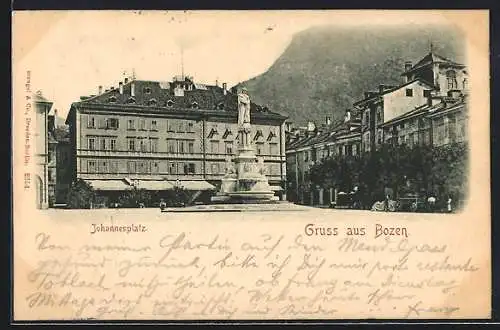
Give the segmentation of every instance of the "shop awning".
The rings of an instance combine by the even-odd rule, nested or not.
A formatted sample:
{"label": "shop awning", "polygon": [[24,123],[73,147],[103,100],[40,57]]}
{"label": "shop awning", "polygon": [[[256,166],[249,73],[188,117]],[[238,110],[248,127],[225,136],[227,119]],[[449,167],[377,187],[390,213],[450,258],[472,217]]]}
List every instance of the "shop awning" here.
{"label": "shop awning", "polygon": [[88,183],[96,190],[107,191],[116,191],[129,190],[133,187],[129,185],[122,180],[84,180]]}
{"label": "shop awning", "polygon": [[137,180],[133,182],[135,183],[134,184],[137,189],[142,189],[158,191],[165,190],[169,190],[173,189],[173,185],[169,182],[164,180]]}
{"label": "shop awning", "polygon": [[189,181],[188,180],[184,181],[172,182],[173,185],[178,185],[183,188],[187,190],[214,190],[215,188],[214,186],[206,181],[201,181],[203,180],[197,181]]}
{"label": "shop awning", "polygon": [[284,189],[280,186],[274,185],[271,185],[270,188],[272,191],[281,191]]}

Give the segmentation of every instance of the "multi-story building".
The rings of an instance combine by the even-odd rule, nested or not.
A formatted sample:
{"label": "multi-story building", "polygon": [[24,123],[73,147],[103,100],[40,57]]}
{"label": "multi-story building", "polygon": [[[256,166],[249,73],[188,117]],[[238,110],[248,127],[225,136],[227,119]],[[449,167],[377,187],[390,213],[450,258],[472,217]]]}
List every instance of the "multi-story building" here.
{"label": "multi-story building", "polygon": [[341,155],[355,155],[361,152],[371,152],[385,143],[413,145],[429,145],[438,146],[455,142],[467,141],[467,72],[465,66],[435,54],[432,51],[414,65],[406,61],[403,75],[404,81],[398,86],[380,85],[377,91],[366,92],[363,99],[353,104],[352,119],[350,109],[346,113],[344,122],[339,125],[324,125],[317,129],[313,125],[309,125],[312,129],[297,130],[288,133],[287,146],[287,170],[289,174],[289,196],[291,201],[312,205],[319,204],[327,204],[337,197],[330,189],[326,191],[323,187],[312,187],[309,176],[310,169],[316,160],[320,160],[324,157],[335,157]]}
{"label": "multi-story building", "polygon": [[[398,86],[379,85],[378,91],[366,92],[364,99],[352,104],[356,110],[362,113],[362,150],[368,152],[384,143],[389,138],[384,136],[384,130],[381,126],[386,123],[402,116],[415,116],[418,109],[425,108],[429,100],[433,97],[438,99],[442,97],[453,97],[453,95],[467,93],[468,86],[467,81],[467,71],[465,65],[457,63],[438,55],[431,51],[413,66],[411,62],[406,61],[402,75],[404,82]],[[426,123],[419,123],[410,121],[405,123],[417,129],[426,136]],[[417,138],[404,135],[414,143]]]}
{"label": "multi-story building", "polygon": [[[172,82],[161,82],[127,79],[116,87],[103,92],[101,86],[97,95],[85,97],[72,105],[66,121],[70,128],[72,150],[73,178],[86,179],[95,189],[104,193],[112,191],[123,191],[135,187],[158,191],[172,189],[176,184],[194,192],[216,189],[225,173],[227,162],[235,153],[238,146],[237,121],[237,92],[228,89],[226,84],[215,86],[196,83],[192,77],[174,77]],[[251,111],[252,135],[257,154],[264,159],[267,169],[266,175],[272,186],[284,196],[286,177],[285,150],[285,123],[286,117],[252,102]]]}
{"label": "multi-story building", "polygon": [[34,159],[36,168],[35,173],[36,201],[36,207],[40,209],[46,209],[49,205],[49,165],[49,161],[48,157],[49,151],[48,126],[48,114],[54,103],[44,97],[39,90],[33,97],[33,102],[35,110],[34,145]]}
{"label": "multi-story building", "polygon": [[314,187],[311,184],[309,175],[311,166],[327,157],[334,156],[350,155],[355,156],[360,153],[361,139],[360,129],[361,125],[359,116],[351,115],[351,110],[347,110],[343,122],[333,125],[328,117],[325,124],[318,127],[311,122],[306,129],[298,129],[290,133],[287,140],[286,157],[287,155],[288,190],[289,200],[303,204],[316,205],[329,204],[335,199],[334,188]]}

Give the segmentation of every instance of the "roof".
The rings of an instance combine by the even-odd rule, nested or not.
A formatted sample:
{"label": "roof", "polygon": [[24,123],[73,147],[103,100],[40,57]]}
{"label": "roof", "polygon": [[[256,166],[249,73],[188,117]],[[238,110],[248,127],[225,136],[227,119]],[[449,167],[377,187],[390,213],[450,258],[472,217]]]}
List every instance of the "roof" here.
{"label": "roof", "polygon": [[40,91],[36,91],[38,92],[34,93],[33,98],[34,102],[39,103],[45,103],[52,104],[53,102],[44,97],[42,93]]}
{"label": "roof", "polygon": [[419,77],[417,77],[417,78],[394,87],[389,89],[387,89],[381,92],[376,92],[376,94],[367,98],[365,98],[361,100],[354,103],[353,102],[353,106],[357,106],[368,101],[373,100],[383,95],[394,92],[395,91],[407,86],[416,82],[419,82],[424,84],[431,88],[434,88],[432,84],[423,79]]}
{"label": "roof", "polygon": [[[222,112],[237,112],[238,100],[237,94],[227,89],[225,94],[223,87],[198,83],[194,83],[191,79],[186,78],[183,80],[176,80],[172,82],[139,80],[132,80],[123,85],[123,93],[121,94],[119,88],[114,88],[98,95],[87,97],[82,97],[80,101],[72,104],[75,105],[101,105],[106,104],[114,107],[125,106],[133,106],[139,108],[181,109],[189,109],[201,111],[206,110],[210,110]],[[284,121],[287,117],[281,114],[270,111],[267,107],[251,102],[251,113],[268,114],[275,117],[279,115]],[[183,97],[175,94],[175,86],[186,86],[185,90],[182,87]],[[134,96],[131,95],[132,84],[134,87]]]}
{"label": "roof", "polygon": [[407,71],[401,75],[405,75],[409,73],[424,67],[426,67],[431,64],[436,63],[447,64],[451,66],[460,67],[464,67],[465,65],[455,62],[444,57],[436,54],[431,51],[418,62],[414,65]]}

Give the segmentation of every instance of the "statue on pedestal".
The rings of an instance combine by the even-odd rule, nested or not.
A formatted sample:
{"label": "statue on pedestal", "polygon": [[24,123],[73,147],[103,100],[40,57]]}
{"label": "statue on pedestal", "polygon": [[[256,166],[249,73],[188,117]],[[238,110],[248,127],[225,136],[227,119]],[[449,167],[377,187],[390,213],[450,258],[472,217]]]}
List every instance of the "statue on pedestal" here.
{"label": "statue on pedestal", "polygon": [[240,143],[244,148],[250,146],[250,140],[249,136],[250,132],[250,108],[251,104],[247,89],[243,87],[238,95],[238,130],[241,137]]}

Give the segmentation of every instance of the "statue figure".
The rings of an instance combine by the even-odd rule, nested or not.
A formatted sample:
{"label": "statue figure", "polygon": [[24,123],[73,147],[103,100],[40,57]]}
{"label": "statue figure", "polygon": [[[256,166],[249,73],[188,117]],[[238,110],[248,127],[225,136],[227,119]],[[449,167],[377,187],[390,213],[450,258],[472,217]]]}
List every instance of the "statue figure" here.
{"label": "statue figure", "polygon": [[250,97],[249,97],[247,89],[243,87],[241,91],[238,95],[238,126],[242,126],[246,123],[250,124]]}
{"label": "statue figure", "polygon": [[266,173],[266,170],[264,162],[264,158],[262,157],[258,157],[257,160],[258,167],[258,171],[257,172],[263,175],[267,174]]}

